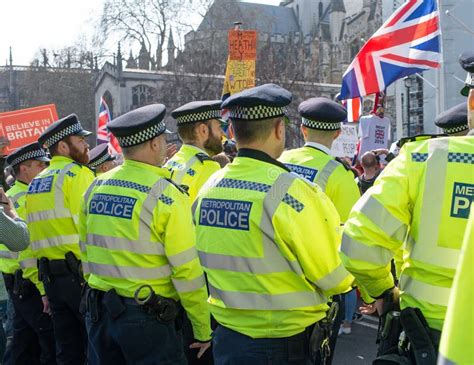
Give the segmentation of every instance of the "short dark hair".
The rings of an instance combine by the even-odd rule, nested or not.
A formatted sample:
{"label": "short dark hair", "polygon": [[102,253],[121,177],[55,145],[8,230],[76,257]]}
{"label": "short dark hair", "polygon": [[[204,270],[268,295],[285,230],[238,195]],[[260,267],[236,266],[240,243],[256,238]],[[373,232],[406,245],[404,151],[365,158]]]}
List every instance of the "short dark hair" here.
{"label": "short dark hair", "polygon": [[210,121],[206,120],[205,121],[201,121],[192,123],[188,123],[180,125],[177,126],[177,130],[180,138],[184,141],[188,141],[191,142],[195,141],[196,137],[196,127],[200,125],[200,124],[204,124],[209,127],[209,122]]}
{"label": "short dark hair", "polygon": [[232,127],[235,134],[236,141],[239,143],[253,143],[258,141],[267,139],[270,135],[272,130],[275,126],[279,118],[272,118],[269,119],[253,121],[234,119],[232,119]]}
{"label": "short dark hair", "polygon": [[30,165],[31,167],[31,161],[33,160],[26,160],[12,167],[13,172],[15,177],[20,173],[20,166],[25,165],[29,167]]}
{"label": "short dark hair", "polygon": [[64,142],[69,145],[70,145],[70,137],[72,136],[66,136],[61,140],[56,143],[48,148],[49,152],[52,158],[53,157],[57,155],[58,155],[58,150],[59,142],[63,141]]}

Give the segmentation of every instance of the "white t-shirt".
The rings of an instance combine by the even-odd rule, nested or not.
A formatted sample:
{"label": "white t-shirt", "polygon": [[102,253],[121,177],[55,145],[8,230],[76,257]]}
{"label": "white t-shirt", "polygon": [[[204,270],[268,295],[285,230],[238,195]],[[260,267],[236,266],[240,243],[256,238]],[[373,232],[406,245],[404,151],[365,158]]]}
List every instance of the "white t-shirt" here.
{"label": "white t-shirt", "polygon": [[[377,149],[388,149],[390,141],[391,127],[390,119],[386,117],[382,118],[375,115],[362,116],[359,121],[359,128],[360,148],[358,156],[359,161],[365,152]],[[382,164],[387,164],[383,155],[379,157]]]}

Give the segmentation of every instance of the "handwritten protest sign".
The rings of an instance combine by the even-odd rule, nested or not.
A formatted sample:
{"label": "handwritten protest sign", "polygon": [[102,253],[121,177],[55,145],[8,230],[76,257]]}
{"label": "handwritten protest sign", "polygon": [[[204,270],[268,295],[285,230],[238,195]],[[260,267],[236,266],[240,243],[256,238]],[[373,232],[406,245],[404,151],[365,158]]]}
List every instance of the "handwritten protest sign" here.
{"label": "handwritten protest sign", "polygon": [[341,129],[341,133],[339,137],[334,141],[331,150],[331,155],[338,157],[348,157],[353,158],[356,153],[358,140],[358,128],[356,123],[351,123],[349,124],[343,124]]}

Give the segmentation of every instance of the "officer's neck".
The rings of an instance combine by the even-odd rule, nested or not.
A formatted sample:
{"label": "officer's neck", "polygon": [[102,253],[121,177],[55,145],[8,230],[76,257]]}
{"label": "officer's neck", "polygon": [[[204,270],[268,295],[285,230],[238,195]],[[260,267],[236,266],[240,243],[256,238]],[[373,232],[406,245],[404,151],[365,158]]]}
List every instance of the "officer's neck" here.
{"label": "officer's neck", "polygon": [[204,152],[209,155],[210,155],[209,151],[205,149],[204,144],[196,141],[188,142],[185,141],[184,144],[192,146]]}
{"label": "officer's neck", "polygon": [[329,138],[325,139],[321,138],[308,138],[307,137],[306,142],[317,143],[322,145],[326,147],[330,150],[332,148],[333,138]]}
{"label": "officer's neck", "polygon": [[271,157],[275,160],[279,158],[282,152],[276,145],[275,147],[275,143],[264,142],[254,143],[248,143],[242,144],[237,141],[237,146],[238,150],[241,149],[250,149],[260,151],[265,153]]}

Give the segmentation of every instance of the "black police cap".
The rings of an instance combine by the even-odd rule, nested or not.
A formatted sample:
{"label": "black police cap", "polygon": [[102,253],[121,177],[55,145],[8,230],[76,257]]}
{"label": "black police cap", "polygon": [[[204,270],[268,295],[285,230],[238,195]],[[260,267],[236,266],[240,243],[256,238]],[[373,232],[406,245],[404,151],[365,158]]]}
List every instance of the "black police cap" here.
{"label": "black police cap", "polygon": [[474,88],[474,81],[473,77],[474,71],[474,53],[472,52],[465,52],[461,54],[459,58],[459,62],[461,66],[464,70],[468,72],[467,79],[466,77],[465,85],[461,90],[461,95],[465,96],[467,97],[469,93],[470,88]]}
{"label": "black police cap", "polygon": [[468,125],[467,110],[467,103],[466,101],[453,107],[440,114],[435,121],[435,125],[443,129],[444,134],[452,134],[464,131],[469,129]]}
{"label": "black police cap", "polygon": [[304,101],[299,105],[298,110],[302,118],[302,124],[311,129],[324,130],[337,130],[341,128],[341,124],[347,117],[347,111],[343,106],[325,97],[316,97]]}
{"label": "black police cap", "polygon": [[65,138],[69,136],[75,135],[80,136],[88,136],[93,133],[82,128],[81,123],[78,118],[76,114],[71,114],[61,119],[60,119],[49,126],[47,128],[40,136],[38,139],[39,144],[45,148],[49,148]]}
{"label": "black police cap", "polygon": [[107,143],[102,143],[95,147],[91,150],[89,152],[89,161],[88,166],[91,168],[96,168],[107,161],[112,161],[116,159],[116,157],[110,154],[109,151],[109,147]]}
{"label": "black police cap", "polygon": [[117,139],[121,147],[129,147],[141,144],[158,136],[168,131],[166,129],[165,123],[163,122],[166,112],[166,107],[162,104],[152,104],[131,111],[109,122],[107,126],[110,131]]}
{"label": "black police cap", "polygon": [[45,151],[38,142],[34,142],[26,145],[17,149],[7,156],[6,160],[7,164],[13,167],[19,164],[28,160],[36,160],[45,162],[49,162],[50,160],[47,156]]}
{"label": "black police cap", "polygon": [[172,111],[171,116],[177,120],[177,124],[180,125],[202,121],[214,119],[221,119],[221,100],[209,100],[205,101],[198,101],[190,102]]}
{"label": "black police cap", "polygon": [[224,101],[221,106],[224,109],[229,109],[229,118],[240,120],[259,120],[272,118],[286,115],[286,106],[290,104],[292,100],[292,94],[287,90],[277,85],[271,83],[244,90],[231,96]]}

